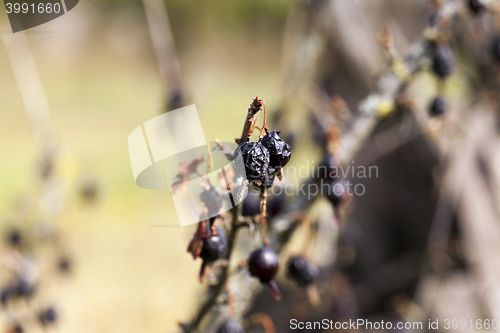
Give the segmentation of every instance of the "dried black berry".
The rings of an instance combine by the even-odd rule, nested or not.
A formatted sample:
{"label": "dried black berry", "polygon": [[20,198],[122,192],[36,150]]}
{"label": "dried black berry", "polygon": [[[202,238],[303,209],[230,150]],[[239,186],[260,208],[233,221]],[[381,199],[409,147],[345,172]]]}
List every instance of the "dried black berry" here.
{"label": "dried black berry", "polygon": [[273,280],[272,280],[278,271],[279,267],[279,259],[276,253],[270,249],[266,247],[262,247],[255,250],[250,254],[248,261],[248,267],[251,275],[259,279],[262,283],[267,284],[270,288],[272,293],[276,299],[280,299],[280,293],[278,288]]}
{"label": "dried black berry", "polygon": [[444,115],[446,113],[447,109],[447,104],[444,98],[440,96],[436,96],[432,101],[429,107],[429,114],[431,117],[440,116]]}
{"label": "dried black berry", "polygon": [[347,185],[343,179],[335,179],[331,181],[330,185],[325,194],[326,194],[327,199],[332,203],[334,207],[337,207],[343,202],[344,196],[347,190]]}
{"label": "dried black berry", "polygon": [[484,5],[482,4],[480,0],[466,0],[468,4],[469,9],[475,14],[476,14],[483,10],[484,9]]}
{"label": "dried black berry", "polygon": [[249,270],[251,275],[260,279],[261,282],[268,282],[273,279],[278,271],[279,265],[279,261],[278,257],[276,253],[270,249],[266,247],[262,247],[255,250],[251,253],[248,260],[248,264]]}
{"label": "dried black berry", "polygon": [[500,62],[500,35],[498,35],[494,37],[492,45],[492,53],[495,60]]}
{"label": "dried black berry", "polygon": [[244,162],[247,179],[254,184],[256,182],[257,187],[269,188],[274,180],[275,179],[270,177],[269,172],[270,155],[268,149],[258,142],[244,142],[235,150],[235,155],[241,153]]}
{"label": "dried black berry", "polygon": [[226,251],[227,245],[227,240],[226,235],[223,229],[216,227],[216,231],[217,235],[213,235],[209,237],[204,240],[203,248],[200,256],[204,261],[208,262],[212,262],[216,260],[224,257]]}
{"label": "dried black berry", "polygon": [[260,205],[260,198],[259,194],[252,190],[249,190],[249,191],[242,203],[242,216],[246,217],[250,217],[261,214]]}
{"label": "dried black berry", "polygon": [[219,333],[244,333],[245,331],[242,324],[237,320],[231,317],[231,318],[226,319],[219,327],[216,332]]}
{"label": "dried black berry", "polygon": [[280,131],[274,130],[262,138],[262,145],[268,149],[270,156],[270,161],[269,165],[274,168],[282,168],[290,161],[291,157],[291,149],[289,145],[279,136]]}
{"label": "dried black berry", "polygon": [[42,325],[45,326],[55,323],[57,319],[57,313],[54,308],[50,307],[48,308],[43,310],[39,312],[38,317],[39,320]]}
{"label": "dried black berry", "polygon": [[304,287],[309,285],[313,283],[319,274],[319,270],[315,267],[311,265],[301,256],[297,256],[290,258],[287,264],[287,273],[289,277],[300,285]]}
{"label": "dried black berry", "polygon": [[200,195],[200,199],[205,205],[207,209],[210,216],[212,216],[218,213],[222,206],[223,202],[221,195],[218,192],[215,188],[211,186],[210,189],[206,190],[204,189]]}
{"label": "dried black berry", "polygon": [[454,56],[450,48],[446,45],[439,45],[435,47],[434,51],[432,68],[435,74],[441,78],[446,78],[451,74],[454,69],[455,65],[455,61]]}

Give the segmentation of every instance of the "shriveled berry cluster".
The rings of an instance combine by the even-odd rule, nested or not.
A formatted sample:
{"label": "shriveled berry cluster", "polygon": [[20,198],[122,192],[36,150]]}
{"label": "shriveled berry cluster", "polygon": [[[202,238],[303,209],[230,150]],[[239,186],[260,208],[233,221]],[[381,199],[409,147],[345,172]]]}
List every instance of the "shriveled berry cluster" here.
{"label": "shriveled berry cluster", "polygon": [[260,138],[258,142],[242,142],[234,154],[241,154],[244,162],[247,179],[252,187],[258,188],[262,191],[264,191],[272,186],[276,176],[280,173],[282,168],[291,160],[291,148],[280,136],[280,131],[274,130]]}

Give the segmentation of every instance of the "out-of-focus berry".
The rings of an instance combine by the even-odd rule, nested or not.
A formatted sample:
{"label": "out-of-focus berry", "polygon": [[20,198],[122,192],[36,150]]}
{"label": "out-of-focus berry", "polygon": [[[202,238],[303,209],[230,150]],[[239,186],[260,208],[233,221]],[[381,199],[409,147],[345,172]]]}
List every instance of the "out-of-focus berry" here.
{"label": "out-of-focus berry", "polygon": [[333,179],[339,177],[340,168],[341,164],[339,160],[334,156],[330,154],[326,154],[323,159],[314,172],[314,177],[321,179]]}
{"label": "out-of-focus berry", "polygon": [[7,244],[11,246],[12,247],[18,247],[22,245],[23,238],[22,235],[21,231],[16,229],[13,229],[7,232],[6,240]]}
{"label": "out-of-focus berry", "polygon": [[484,6],[480,0],[466,0],[469,8],[474,14],[476,14],[480,12],[484,9]]}
{"label": "out-of-focus berry", "polygon": [[296,256],[291,258],[290,258],[287,264],[287,273],[289,277],[303,287],[307,286],[313,283],[319,274],[319,270],[315,267],[311,265],[301,256]]}
{"label": "out-of-focus berry", "polygon": [[35,290],[35,286],[20,278],[14,286],[16,296],[22,298],[29,298],[34,295]]}
{"label": "out-of-focus berry", "polygon": [[212,216],[218,213],[222,206],[223,202],[221,195],[218,192],[215,188],[211,186],[208,190],[204,189],[200,195],[200,199],[205,205],[211,217]]}
{"label": "out-of-focus berry", "polygon": [[278,194],[275,194],[268,200],[267,205],[267,215],[269,219],[270,219],[282,212],[285,206],[286,202],[286,196],[284,191],[282,191]]}
{"label": "out-of-focus berry", "polygon": [[59,259],[58,266],[59,271],[64,272],[62,273],[67,273],[71,271],[71,261],[69,257],[64,256]]}
{"label": "out-of-focus berry", "polygon": [[203,262],[200,271],[200,280],[202,280],[204,276],[206,267],[209,264],[219,259],[221,259],[225,256],[227,248],[227,238],[225,233],[223,229],[216,227],[216,235],[212,235],[208,237],[203,239],[203,247],[199,256],[202,258]]}
{"label": "out-of-focus berry", "polygon": [[445,114],[447,110],[447,104],[444,98],[440,96],[436,96],[432,101],[429,106],[429,114],[432,118],[433,117],[441,116]]}
{"label": "out-of-focus berry", "polygon": [[333,179],[330,183],[330,185],[325,194],[327,198],[331,203],[334,207],[338,207],[343,201],[345,195],[347,191],[347,186],[346,182],[342,179]]}
{"label": "out-of-focus berry", "polygon": [[50,307],[47,308],[39,312],[38,317],[39,321],[43,326],[47,326],[55,323],[57,319],[57,313],[54,308]]}
{"label": "out-of-focus berry", "polygon": [[449,76],[453,72],[455,65],[455,59],[453,53],[450,48],[446,45],[437,45],[434,50],[432,68],[435,74],[439,77],[443,79]]}

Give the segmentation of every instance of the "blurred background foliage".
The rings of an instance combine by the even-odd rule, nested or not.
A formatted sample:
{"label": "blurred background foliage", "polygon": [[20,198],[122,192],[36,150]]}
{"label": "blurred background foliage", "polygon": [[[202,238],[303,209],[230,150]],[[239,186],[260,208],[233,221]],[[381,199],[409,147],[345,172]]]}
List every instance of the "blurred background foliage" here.
{"label": "blurred background foliage", "polygon": [[[200,262],[192,261],[185,249],[193,229],[150,227],[154,225],[178,225],[168,191],[143,190],[135,185],[128,156],[127,136],[135,127],[163,112],[168,89],[161,82],[142,6],[139,1],[82,1],[74,10],[58,19],[26,32],[47,96],[52,118],[64,150],[64,156],[56,165],[64,181],[64,187],[68,194],[64,212],[55,223],[59,227],[74,258],[75,270],[71,281],[51,284],[47,300],[58,306],[60,314],[60,331],[85,332],[102,332],[173,331],[177,321],[193,312],[201,289],[196,277]],[[279,72],[283,32],[290,1],[186,1],[166,1],[182,69],[188,104],[196,103],[203,124],[207,141],[215,137],[230,141],[238,134],[248,105],[257,94],[272,106],[279,101]],[[42,190],[38,177],[41,152],[34,141],[4,45],[0,44],[0,224],[3,230],[18,222],[20,203],[36,196]],[[102,190],[97,205],[87,205],[78,197],[78,186],[85,177],[97,177]],[[1,10],[0,21],[3,31],[9,30],[6,14]],[[0,272],[0,283],[7,277]]]}

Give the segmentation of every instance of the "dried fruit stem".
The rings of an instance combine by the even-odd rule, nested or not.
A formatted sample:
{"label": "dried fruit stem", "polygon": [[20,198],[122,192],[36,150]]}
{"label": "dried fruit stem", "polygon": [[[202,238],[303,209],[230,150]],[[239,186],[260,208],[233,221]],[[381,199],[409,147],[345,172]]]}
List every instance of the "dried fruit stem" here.
{"label": "dried fruit stem", "polygon": [[248,111],[243,128],[243,130],[240,138],[235,140],[237,144],[239,144],[243,142],[248,141],[253,129],[253,126],[255,122],[255,115],[261,110],[262,106],[262,100],[260,100],[257,95],[253,100],[248,109]]}

